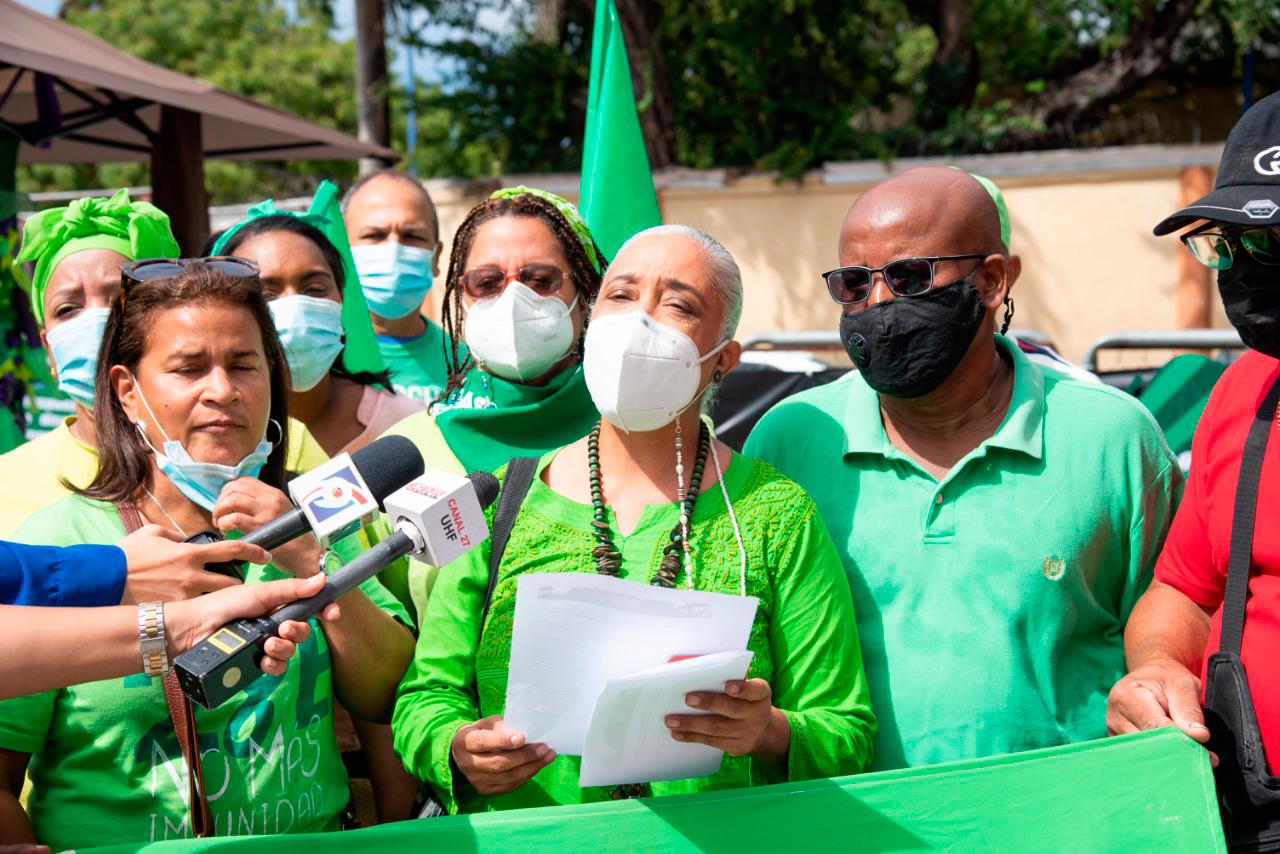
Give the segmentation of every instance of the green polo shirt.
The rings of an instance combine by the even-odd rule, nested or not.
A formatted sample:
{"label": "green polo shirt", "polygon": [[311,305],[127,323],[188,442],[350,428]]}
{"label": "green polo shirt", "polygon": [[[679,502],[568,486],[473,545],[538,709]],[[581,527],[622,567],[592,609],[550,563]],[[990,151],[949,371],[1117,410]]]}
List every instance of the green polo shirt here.
{"label": "green polo shirt", "polygon": [[999,335],[999,351],[1014,367],[1014,387],[1008,412],[998,430],[938,481],[890,442],[883,427],[877,394],[856,374],[786,399],[766,414],[746,442],[745,454],[767,460],[810,492],[827,524],[849,575],[873,707],[880,723],[875,742],[875,771],[1028,750],[1104,736],[1106,693],[1125,672],[1122,630],[1135,601],[1147,586],[1182,487],[1182,473],[1152,417],[1136,400],[1116,390],[1037,366]]}

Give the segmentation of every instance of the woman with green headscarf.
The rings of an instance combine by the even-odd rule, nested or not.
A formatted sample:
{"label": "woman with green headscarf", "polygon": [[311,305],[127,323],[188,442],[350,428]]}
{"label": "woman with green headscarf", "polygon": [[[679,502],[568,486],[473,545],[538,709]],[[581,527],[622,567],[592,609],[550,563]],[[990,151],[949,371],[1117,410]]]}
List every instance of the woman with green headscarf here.
{"label": "woman with green headscarf", "polygon": [[288,359],[291,378],[290,413],[303,424],[327,456],[359,449],[407,416],[425,409],[423,404],[394,393],[374,341],[372,325],[351,257],[334,184],[326,180],[318,189],[306,214],[286,212],[267,199],[249,209],[246,218],[223,232],[212,243],[209,254],[241,256],[257,262],[264,291]]}
{"label": "woman with green headscarf", "polygon": [[148,202],[132,200],[123,188],[109,198],[84,198],[65,206],[41,211],[26,221],[18,262],[36,262],[28,297],[61,390],[75,402],[75,413],[55,430],[0,456],[0,481],[11,486],[0,497],[0,536],[10,535],[29,515],[69,494],[65,483],[83,487],[92,480],[98,468],[92,412],[98,352],[107,316],[120,287],[120,268],[125,262],[142,258],[175,256],[179,251],[166,214]]}
{"label": "woman with green headscarf", "polygon": [[577,209],[563,198],[545,191],[522,186],[498,191],[471,210],[454,235],[441,321],[446,333],[447,387],[428,412],[408,418],[390,431],[413,439],[434,467],[458,471],[495,470],[515,456],[536,456],[585,436],[599,417],[584,384],[581,366],[581,344],[591,303],[599,287],[605,260]]}

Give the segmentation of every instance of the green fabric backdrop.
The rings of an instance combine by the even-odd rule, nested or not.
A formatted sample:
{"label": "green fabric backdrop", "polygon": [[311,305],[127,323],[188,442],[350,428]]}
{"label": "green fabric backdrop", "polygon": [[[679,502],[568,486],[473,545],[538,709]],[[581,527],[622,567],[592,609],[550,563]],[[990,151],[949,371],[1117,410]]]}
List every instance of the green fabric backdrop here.
{"label": "green fabric backdrop", "polygon": [[599,854],[603,851],[907,851],[952,850],[979,851],[1224,851],[1209,762],[1203,749],[1172,729],[1007,756],[915,769],[724,792],[582,806],[535,809],[397,823],[354,832],[286,838],[250,837],[93,849],[102,852],[217,852],[221,854],[279,854],[283,849],[322,853],[439,851],[460,854],[497,851],[553,851],[557,854]]}

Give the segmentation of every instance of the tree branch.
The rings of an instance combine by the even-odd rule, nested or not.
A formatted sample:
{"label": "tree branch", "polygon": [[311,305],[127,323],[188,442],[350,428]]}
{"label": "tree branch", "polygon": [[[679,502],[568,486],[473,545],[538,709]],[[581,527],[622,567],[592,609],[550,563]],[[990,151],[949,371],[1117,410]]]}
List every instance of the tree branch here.
{"label": "tree branch", "polygon": [[1018,143],[1024,146],[1040,146],[1051,143],[1058,138],[1057,128],[1078,125],[1098,116],[1104,109],[1133,95],[1169,65],[1174,44],[1193,15],[1200,0],[1167,0],[1158,10],[1154,9],[1138,21],[1123,44],[1098,61],[1054,85],[1021,106],[1016,114],[1031,120],[1034,129],[1015,135]]}

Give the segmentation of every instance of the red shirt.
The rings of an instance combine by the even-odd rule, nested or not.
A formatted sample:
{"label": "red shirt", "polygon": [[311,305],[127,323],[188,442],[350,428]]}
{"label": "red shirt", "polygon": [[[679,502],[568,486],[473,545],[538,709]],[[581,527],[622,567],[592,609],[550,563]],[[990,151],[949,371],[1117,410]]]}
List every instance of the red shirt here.
{"label": "red shirt", "polygon": [[[1215,386],[1193,437],[1191,469],[1186,491],[1155,569],[1155,577],[1214,613],[1206,656],[1218,650],[1235,496],[1244,442],[1258,406],[1280,371],[1280,360],[1249,351],[1228,368]],[[1266,753],[1280,760],[1280,647],[1280,435],[1274,426],[1269,438],[1261,472],[1252,556],[1253,561],[1242,646],[1242,656]],[[1272,769],[1280,764],[1269,759]]]}

